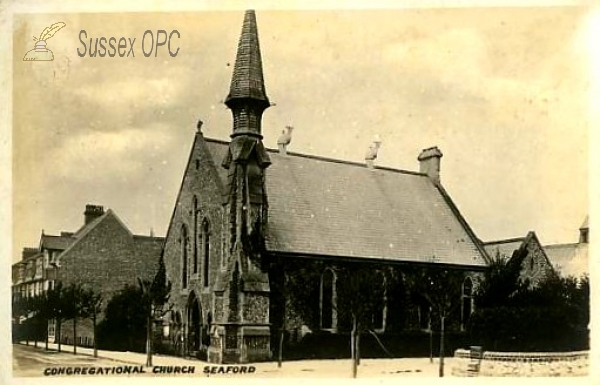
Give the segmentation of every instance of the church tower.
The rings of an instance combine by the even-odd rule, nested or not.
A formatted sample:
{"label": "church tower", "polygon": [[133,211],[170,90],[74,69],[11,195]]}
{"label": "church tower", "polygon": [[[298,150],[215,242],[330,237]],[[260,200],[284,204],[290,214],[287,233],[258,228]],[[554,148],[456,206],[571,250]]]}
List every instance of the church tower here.
{"label": "church tower", "polygon": [[225,253],[227,269],[223,271],[215,288],[215,327],[211,334],[209,361],[219,363],[239,363],[266,360],[270,358],[269,301],[269,281],[263,262],[263,230],[267,216],[267,201],[265,191],[265,170],[270,164],[270,159],[262,143],[261,124],[262,114],[270,105],[265,89],[255,13],[250,9],[245,15],[229,92],[225,102],[233,116],[233,129],[228,151],[221,164],[229,172],[224,201],[224,224],[227,236]]}

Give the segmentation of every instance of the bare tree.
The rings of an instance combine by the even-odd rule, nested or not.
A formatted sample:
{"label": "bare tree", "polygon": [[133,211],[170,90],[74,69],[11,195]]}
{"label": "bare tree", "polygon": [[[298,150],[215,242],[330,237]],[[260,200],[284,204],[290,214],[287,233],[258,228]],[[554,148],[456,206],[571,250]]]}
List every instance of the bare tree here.
{"label": "bare tree", "polygon": [[97,293],[92,289],[84,290],[82,294],[82,311],[81,315],[85,318],[91,318],[93,323],[93,355],[96,359],[98,357],[97,352],[97,320],[102,308],[102,298],[101,294]]}
{"label": "bare tree", "polygon": [[158,270],[151,284],[138,278],[138,281],[141,289],[146,311],[147,326],[146,345],[146,349],[147,357],[146,366],[151,367],[152,363],[153,346],[152,344],[154,328],[154,319],[161,318],[171,309],[164,309],[164,305],[168,302],[171,289],[171,283],[166,278],[166,270],[162,254],[159,259],[159,263]]}
{"label": "bare tree", "polygon": [[347,312],[350,316],[352,326],[351,335],[351,342],[352,374],[355,379],[357,376],[357,371],[360,364],[360,339],[363,332],[373,329],[373,315],[377,312],[382,311],[382,304],[384,301],[385,287],[382,281],[382,273],[371,267],[360,265],[347,265],[337,270],[338,277],[336,287],[338,301],[335,306],[338,312]]}
{"label": "bare tree", "polygon": [[466,275],[463,271],[433,266],[415,270],[412,285],[415,292],[426,300],[430,306],[432,315],[438,316],[439,321],[440,335],[439,358],[439,377],[444,377],[444,359],[445,355],[444,350],[446,322],[450,316],[454,314],[456,310],[460,308],[461,294],[461,289]]}

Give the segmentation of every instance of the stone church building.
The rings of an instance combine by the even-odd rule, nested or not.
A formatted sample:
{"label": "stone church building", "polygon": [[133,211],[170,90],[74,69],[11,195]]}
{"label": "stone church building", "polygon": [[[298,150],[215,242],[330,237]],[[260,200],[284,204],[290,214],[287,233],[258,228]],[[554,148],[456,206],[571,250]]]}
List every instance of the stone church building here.
{"label": "stone church building", "polygon": [[[342,283],[338,271],[346,266],[361,266],[381,272],[380,283],[391,282],[394,273],[422,265],[464,271],[461,311],[456,328],[463,328],[472,309],[472,291],[477,278],[489,263],[489,256],[442,185],[440,178],[441,151],[436,147],[425,149],[418,156],[419,172],[374,166],[378,144],[373,146],[364,164],[301,154],[287,151],[288,138],[281,136],[278,150],[264,148],[261,131],[261,115],[270,105],[264,82],[255,13],[246,11],[229,91],[225,103],[232,113],[233,121],[230,141],[204,138],[199,123],[167,233],[163,252],[168,278],[172,283],[171,303],[172,307],[165,334],[175,346],[192,355],[204,354],[210,362],[228,363],[249,362],[272,359],[277,342],[277,330],[283,328],[300,336],[306,333],[337,334],[349,330],[348,318],[341,310],[338,289]],[[404,309],[406,301],[393,297],[394,288],[384,290],[382,305],[373,315],[372,325],[375,333],[384,334],[395,328],[428,328],[427,309],[414,302],[411,309]]]}

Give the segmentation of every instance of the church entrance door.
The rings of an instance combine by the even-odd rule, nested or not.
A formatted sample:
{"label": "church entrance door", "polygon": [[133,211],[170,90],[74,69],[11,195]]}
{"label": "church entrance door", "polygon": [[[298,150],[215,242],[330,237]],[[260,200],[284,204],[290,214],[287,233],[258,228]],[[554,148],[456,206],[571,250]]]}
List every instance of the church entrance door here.
{"label": "church entrance door", "polygon": [[200,349],[202,326],[202,319],[201,308],[198,299],[192,291],[188,300],[188,323],[189,327],[188,332],[188,351],[190,355],[195,355]]}

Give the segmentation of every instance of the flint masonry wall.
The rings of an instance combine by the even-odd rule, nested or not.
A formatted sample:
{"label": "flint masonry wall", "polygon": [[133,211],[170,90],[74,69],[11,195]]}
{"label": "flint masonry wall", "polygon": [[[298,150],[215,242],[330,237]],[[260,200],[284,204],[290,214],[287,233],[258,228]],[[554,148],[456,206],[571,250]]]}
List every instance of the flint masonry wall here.
{"label": "flint masonry wall", "polygon": [[[488,377],[494,376],[499,377],[539,377],[550,376],[554,377],[563,376],[584,376],[588,375],[589,369],[589,351],[582,351],[578,352],[536,353],[501,352],[484,352],[480,365],[479,372],[474,375]],[[455,353],[453,362],[452,375],[461,377],[474,376],[468,370],[469,363],[472,362],[469,350],[459,349]]]}
{"label": "flint masonry wall", "polygon": [[[208,322],[208,314],[212,313],[213,301],[212,288],[221,268],[222,258],[222,248],[223,215],[221,183],[217,171],[222,159],[216,159],[212,160],[201,133],[197,132],[187,167],[184,176],[172,219],[165,243],[164,252],[164,259],[168,278],[172,283],[172,293],[170,302],[175,304],[174,311],[180,312],[183,323],[187,323],[187,316],[186,309],[189,296],[193,292],[201,303],[202,311],[202,322],[205,326]],[[207,288],[203,283],[204,259],[201,235],[202,222],[205,217],[210,223],[209,237],[209,284]],[[187,228],[188,238],[187,257],[188,285],[186,290],[182,286],[183,243],[182,230],[183,225]],[[194,241],[194,221],[193,208],[194,196],[197,200],[197,246],[198,268],[197,273],[193,273]]]}

